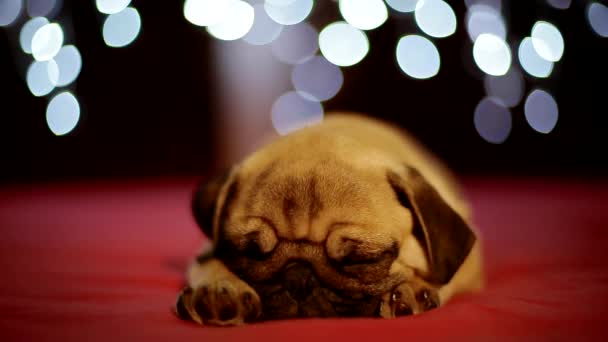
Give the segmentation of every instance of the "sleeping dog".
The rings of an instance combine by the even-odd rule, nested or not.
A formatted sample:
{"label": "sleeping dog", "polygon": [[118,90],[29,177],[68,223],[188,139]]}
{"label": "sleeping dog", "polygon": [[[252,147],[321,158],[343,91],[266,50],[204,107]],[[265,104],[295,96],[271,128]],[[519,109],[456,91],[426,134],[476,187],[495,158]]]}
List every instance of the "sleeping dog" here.
{"label": "sleeping dog", "polygon": [[209,325],[235,325],[266,320],[307,317],[393,317],[421,313],[444,304],[456,294],[479,290],[482,285],[480,242],[471,227],[469,210],[450,174],[443,165],[405,133],[384,123],[353,114],[334,114],[327,117],[322,123],[299,130],[266,145],[224,174],[201,185],[194,194],[193,210],[197,223],[212,244],[197,257],[187,272],[187,285],[178,296],[176,311],[181,318]]}

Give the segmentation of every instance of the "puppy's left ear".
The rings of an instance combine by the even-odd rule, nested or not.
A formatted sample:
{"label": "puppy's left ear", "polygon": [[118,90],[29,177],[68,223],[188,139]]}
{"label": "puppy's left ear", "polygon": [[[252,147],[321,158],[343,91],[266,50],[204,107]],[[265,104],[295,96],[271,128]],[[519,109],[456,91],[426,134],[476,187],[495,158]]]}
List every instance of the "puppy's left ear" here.
{"label": "puppy's left ear", "polygon": [[448,283],[468,255],[476,239],[475,235],[463,218],[446,202],[431,184],[414,168],[406,166],[405,173],[401,175],[395,172],[389,171],[387,175],[388,181],[396,192],[399,202],[413,212],[415,224],[413,234],[418,238],[425,248],[430,267],[430,281],[440,284]]}
{"label": "puppy's left ear", "polygon": [[231,169],[224,171],[216,176],[201,182],[194,192],[192,199],[192,212],[196,222],[202,231],[210,240],[215,240],[217,221],[219,213],[226,203],[226,199],[232,195],[235,182],[236,166]]}

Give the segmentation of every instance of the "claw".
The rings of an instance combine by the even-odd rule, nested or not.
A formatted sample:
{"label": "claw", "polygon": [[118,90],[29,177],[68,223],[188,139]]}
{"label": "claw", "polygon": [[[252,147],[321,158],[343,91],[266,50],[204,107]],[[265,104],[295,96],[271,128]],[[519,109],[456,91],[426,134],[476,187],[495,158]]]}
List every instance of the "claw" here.
{"label": "claw", "polygon": [[183,297],[190,296],[193,290],[189,287],[185,287],[178,296],[176,303],[175,310],[176,315],[182,320],[191,321],[192,319],[184,301],[187,300]]}

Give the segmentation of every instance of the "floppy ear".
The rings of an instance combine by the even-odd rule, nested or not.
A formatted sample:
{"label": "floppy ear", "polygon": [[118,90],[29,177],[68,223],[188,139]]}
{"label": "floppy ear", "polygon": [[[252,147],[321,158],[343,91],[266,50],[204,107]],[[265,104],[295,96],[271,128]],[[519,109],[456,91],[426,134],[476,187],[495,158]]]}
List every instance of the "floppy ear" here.
{"label": "floppy ear", "polygon": [[405,175],[401,176],[395,172],[389,171],[387,176],[389,182],[397,194],[399,201],[413,212],[415,219],[415,224],[413,233],[421,242],[425,248],[430,267],[430,281],[440,284],[447,284],[469,253],[476,239],[475,235],[463,218],[448,205],[440,195],[417,170],[411,167],[406,167]]}
{"label": "floppy ear", "polygon": [[192,201],[192,211],[196,222],[201,230],[209,239],[214,240],[214,229],[215,217],[217,209],[224,202],[222,194],[224,191],[231,178],[231,170],[226,170],[218,175],[199,183],[193,194]]}

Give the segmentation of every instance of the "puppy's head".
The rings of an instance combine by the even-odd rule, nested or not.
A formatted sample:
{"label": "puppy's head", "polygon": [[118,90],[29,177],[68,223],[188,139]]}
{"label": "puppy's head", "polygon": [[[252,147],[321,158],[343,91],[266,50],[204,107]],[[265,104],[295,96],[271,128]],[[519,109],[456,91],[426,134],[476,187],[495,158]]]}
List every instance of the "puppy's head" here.
{"label": "puppy's head", "polygon": [[204,233],[215,242],[215,255],[259,293],[263,306],[263,319],[298,317],[355,316],[378,316],[382,298],[399,284],[419,280],[437,287],[447,283],[458,269],[472,247],[475,237],[465,222],[415,168],[404,166],[380,169],[356,166],[346,160],[319,155],[285,157],[284,153],[267,153],[260,157],[249,159],[223,176],[204,184],[195,195],[193,206],[195,216]]}

